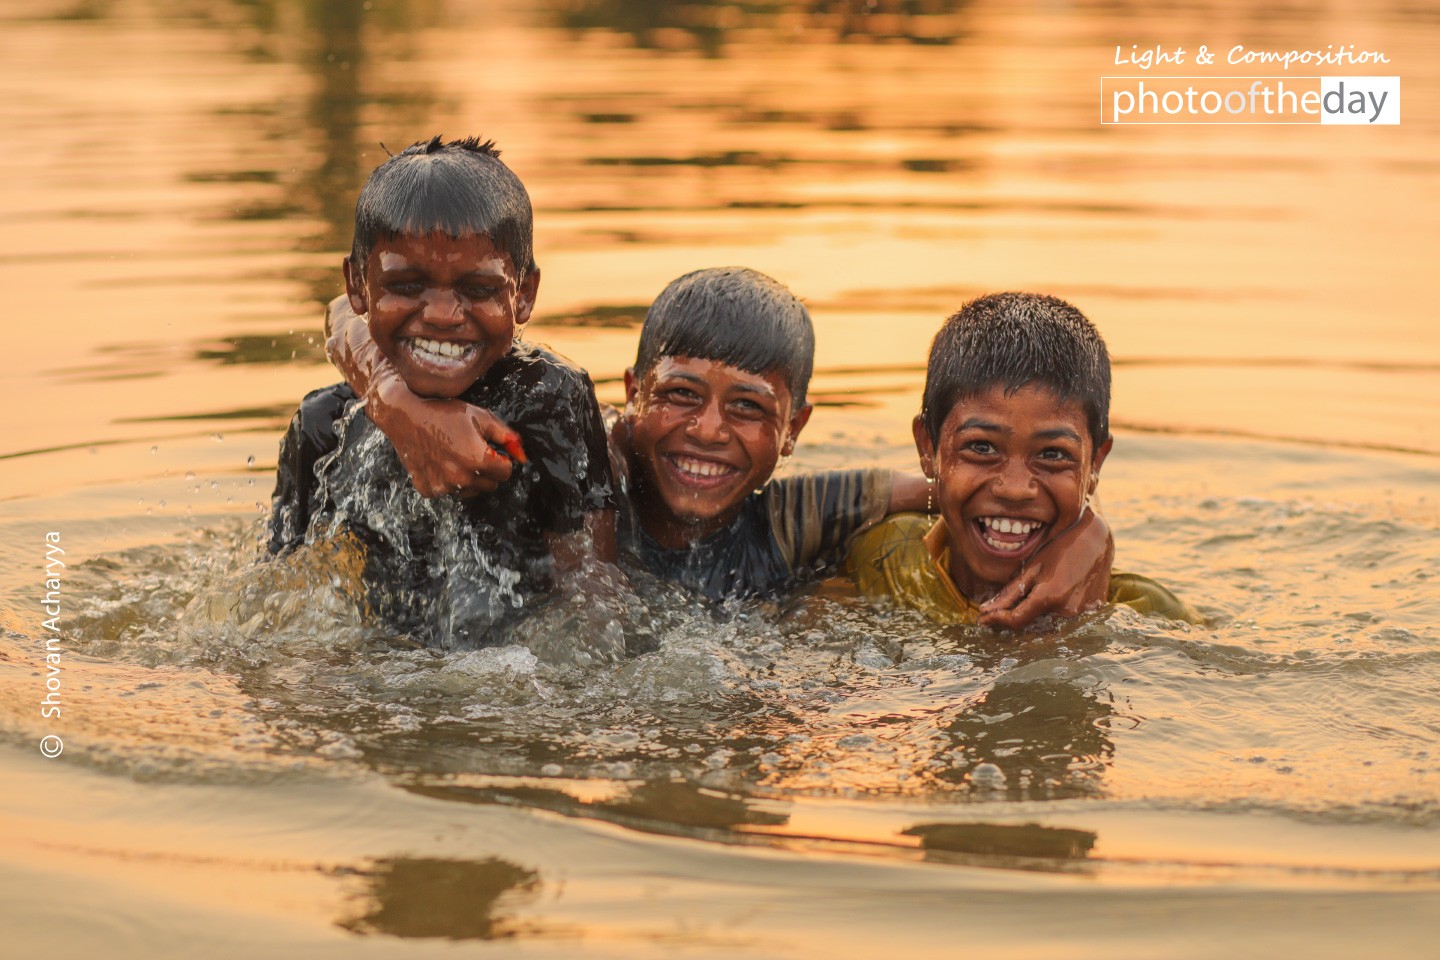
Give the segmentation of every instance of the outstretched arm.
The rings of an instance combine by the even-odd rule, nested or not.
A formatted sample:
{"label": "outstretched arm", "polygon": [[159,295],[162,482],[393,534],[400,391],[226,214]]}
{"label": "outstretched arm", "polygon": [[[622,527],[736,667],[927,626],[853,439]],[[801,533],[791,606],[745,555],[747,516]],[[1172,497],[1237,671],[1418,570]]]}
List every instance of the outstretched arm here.
{"label": "outstretched arm", "polygon": [[993,598],[981,605],[980,623],[987,626],[1018,629],[1043,616],[1051,614],[1070,617],[1107,602],[1114,540],[1105,519],[1087,505],[1075,524],[1041,547],[1015,578]]}
{"label": "outstretched arm", "polygon": [[366,321],[354,313],[346,296],[342,295],[330,303],[326,316],[327,355],[358,394],[365,398],[367,414],[392,443],[419,493],[428,498],[454,494],[465,496],[491,492],[511,477],[512,461],[496,449],[519,450],[519,438],[508,426],[488,411],[459,400],[422,398],[413,393],[372,339]]}
{"label": "outstretched arm", "polygon": [[935,507],[933,500],[933,487],[923,474],[912,472],[892,471],[892,483],[887,515],[902,512],[933,512]]}

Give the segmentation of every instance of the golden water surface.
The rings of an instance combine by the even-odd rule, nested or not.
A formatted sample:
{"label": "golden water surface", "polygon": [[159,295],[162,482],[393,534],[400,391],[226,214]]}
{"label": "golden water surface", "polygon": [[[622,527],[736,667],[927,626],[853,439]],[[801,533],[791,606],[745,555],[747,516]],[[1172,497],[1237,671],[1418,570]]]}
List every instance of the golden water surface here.
{"label": "golden water surface", "polygon": [[[1440,348],[1432,280],[1440,253],[1440,17],[1425,3],[1152,4],[938,0],[440,2],[436,0],[12,0],[0,14],[0,135],[5,147],[0,266],[6,336],[0,392],[0,771],[0,913],[16,949],[57,956],[349,956],[478,948],[537,956],[952,956],[975,949],[1022,957],[1424,954],[1440,916],[1440,485]],[[820,608],[718,623],[675,612],[657,653],[591,676],[549,665],[522,647],[435,656],[385,646],[307,571],[254,571],[255,528],[268,508],[277,441],[300,395],[336,379],[320,348],[321,306],[338,292],[357,188],[389,150],[435,134],[493,137],[532,193],[543,285],[530,334],[584,365],[614,402],[645,306],[671,278],[698,267],[741,263],[780,278],[808,303],[817,325],[816,412],[792,468],[914,463],[908,439],[929,338],[943,317],[980,292],[1032,288],[1069,298],[1098,323],[1114,355],[1116,447],[1103,488],[1122,563],[1170,582],[1216,622],[1192,631],[1121,617],[1013,638],[944,635],[913,621]],[[1114,63],[1116,45],[1381,50],[1391,63],[1291,73],[1399,75],[1404,105],[1398,127],[1101,125],[1100,77],[1140,72]],[[44,718],[43,580],[48,532],[64,547],[62,717]],[[34,745],[61,735],[64,755],[47,761]]]}

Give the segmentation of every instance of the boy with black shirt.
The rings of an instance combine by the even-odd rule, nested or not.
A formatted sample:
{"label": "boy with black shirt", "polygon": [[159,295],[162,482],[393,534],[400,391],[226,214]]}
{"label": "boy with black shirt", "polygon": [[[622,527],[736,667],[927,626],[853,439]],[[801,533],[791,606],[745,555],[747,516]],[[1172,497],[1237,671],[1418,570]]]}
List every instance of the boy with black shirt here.
{"label": "boy with black shirt", "polygon": [[[343,383],[307,395],[282,443],[270,528],[270,553],[280,554],[305,541],[349,534],[363,546],[369,600],[389,624],[442,647],[499,643],[503,629],[552,588],[556,577],[614,557],[614,515],[605,436],[591,382],[583,370],[516,335],[533,310],[540,275],[532,257],[532,212],[527,192],[490,144],[472,139],[443,143],[438,136],[394,155],[372,173],[357,201],[355,243],[343,266],[349,308],[365,319],[373,346],[388,363],[385,386],[414,397],[463,400],[475,410],[471,420],[495,480],[485,495],[461,499],[453,490],[418,489],[362,399]],[[369,405],[382,417],[384,404]]]}

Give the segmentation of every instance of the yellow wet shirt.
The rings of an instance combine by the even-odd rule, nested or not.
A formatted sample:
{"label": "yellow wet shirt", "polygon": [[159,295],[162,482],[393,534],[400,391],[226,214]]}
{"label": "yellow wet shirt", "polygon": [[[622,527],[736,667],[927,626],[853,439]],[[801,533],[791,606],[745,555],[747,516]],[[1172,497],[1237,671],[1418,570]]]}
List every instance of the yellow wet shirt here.
{"label": "yellow wet shirt", "polygon": [[[863,596],[874,598],[890,598],[902,606],[918,610],[943,623],[977,623],[980,608],[955,587],[949,575],[949,549],[944,520],[933,521],[923,514],[907,513],[893,516],[857,536],[851,544],[844,568]],[[1200,624],[1204,620],[1165,587],[1149,579],[1132,574],[1111,573],[1108,602],[1126,605],[1141,613]]]}

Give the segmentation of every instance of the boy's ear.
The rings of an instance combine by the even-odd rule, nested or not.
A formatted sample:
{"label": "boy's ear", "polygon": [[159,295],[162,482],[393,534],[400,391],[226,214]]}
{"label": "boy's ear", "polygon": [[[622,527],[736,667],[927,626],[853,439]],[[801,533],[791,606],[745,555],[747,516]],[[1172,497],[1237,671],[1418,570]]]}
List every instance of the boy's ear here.
{"label": "boy's ear", "polygon": [[358,316],[365,316],[368,312],[368,304],[364,287],[363,269],[356,265],[352,257],[346,256],[342,262],[342,272],[344,277],[346,292],[351,308]]}
{"label": "boy's ear", "polygon": [[624,382],[626,401],[626,414],[633,414],[636,409],[636,401],[640,386],[640,381],[636,374],[633,366],[624,370]]}
{"label": "boy's ear", "polygon": [[781,452],[782,456],[789,456],[793,454],[797,439],[813,412],[813,405],[806,403],[794,412],[789,420],[787,437],[782,446]]}
{"label": "boy's ear", "polygon": [[922,415],[917,415],[912,422],[912,433],[920,459],[922,472],[929,480],[934,480],[937,474],[934,444],[930,436]]}
{"label": "boy's ear", "polygon": [[1113,445],[1113,436],[1107,437],[1106,441],[1097,448],[1092,459],[1091,471],[1087,488],[1087,495],[1093,495],[1098,485],[1100,470]]}
{"label": "boy's ear", "polygon": [[540,279],[540,270],[537,266],[528,270],[518,286],[515,316],[515,322],[517,326],[522,325],[530,319],[536,301]]}

